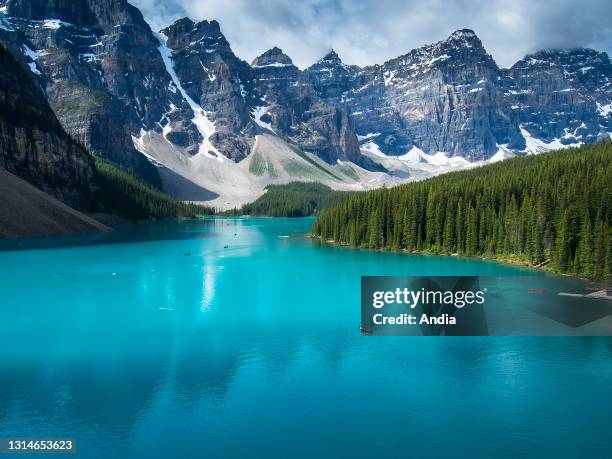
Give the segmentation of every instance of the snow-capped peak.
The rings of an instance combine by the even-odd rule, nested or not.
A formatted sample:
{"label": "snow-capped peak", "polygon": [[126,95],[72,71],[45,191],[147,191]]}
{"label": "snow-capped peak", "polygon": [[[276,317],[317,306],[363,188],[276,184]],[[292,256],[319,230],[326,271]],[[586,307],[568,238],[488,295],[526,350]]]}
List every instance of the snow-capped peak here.
{"label": "snow-capped peak", "polygon": [[256,68],[273,67],[292,67],[293,63],[290,57],[285,54],[279,47],[274,47],[254,59],[251,65]]}
{"label": "snow-capped peak", "polygon": [[473,30],[469,29],[459,29],[452,33],[449,37],[449,39],[470,39],[477,38],[476,34]]}
{"label": "snow-capped peak", "polygon": [[322,58],[318,61],[317,60],[317,64],[337,65],[341,65],[342,61],[339,56],[334,49],[331,49],[329,53],[328,53]]}
{"label": "snow-capped peak", "polygon": [[478,37],[474,31],[470,29],[461,29],[452,33],[447,39],[443,40],[440,44],[445,46],[449,46],[453,48],[472,48],[479,49],[483,47]]}

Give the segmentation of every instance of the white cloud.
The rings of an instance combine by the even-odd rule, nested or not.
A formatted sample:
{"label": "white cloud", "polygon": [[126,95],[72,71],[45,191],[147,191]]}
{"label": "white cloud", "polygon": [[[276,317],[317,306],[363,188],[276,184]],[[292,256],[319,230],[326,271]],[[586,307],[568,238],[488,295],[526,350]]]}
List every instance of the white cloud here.
{"label": "white cloud", "polygon": [[161,2],[154,0],[130,0],[141,9],[154,28],[158,29],[185,15],[195,20],[217,19],[237,56],[249,61],[272,46],[279,46],[302,68],[310,65],[333,47],[346,63],[363,65],[383,62],[424,44],[441,40],[458,28],[473,28],[500,66],[509,66],[529,52],[544,48],[588,46],[608,52],[612,50],[612,34],[609,23],[612,12],[612,2],[605,0],[564,1],[500,0],[481,1],[471,0],[448,1],[440,0],[176,0]]}

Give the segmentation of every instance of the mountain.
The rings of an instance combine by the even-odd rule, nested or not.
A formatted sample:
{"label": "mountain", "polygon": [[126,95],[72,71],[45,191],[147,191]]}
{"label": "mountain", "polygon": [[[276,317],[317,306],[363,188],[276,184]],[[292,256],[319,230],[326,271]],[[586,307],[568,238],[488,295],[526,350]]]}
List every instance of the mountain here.
{"label": "mountain", "polygon": [[25,236],[37,236],[110,230],[108,227],[81,212],[95,213],[96,217],[110,220],[164,218],[209,213],[213,210],[175,200],[146,184],[142,180],[102,159],[94,159],[84,147],[67,134],[51,108],[42,89],[35,81],[31,69],[16,60],[4,47],[0,45],[0,237]]}
{"label": "mountain", "polygon": [[516,117],[531,151],[535,151],[561,145],[580,143],[593,143],[609,137],[612,127],[611,105],[612,97],[612,65],[607,54],[589,49],[576,49],[572,50],[548,50],[529,55],[512,66],[506,74],[507,80],[505,96],[509,99],[510,109]]}
{"label": "mountain", "polygon": [[[306,71],[323,94],[335,105],[347,106],[355,121],[357,131],[365,142],[366,147],[373,144],[384,154],[398,156],[406,153],[416,146],[426,152],[436,152],[443,151],[453,155],[460,153],[471,159],[482,159],[489,144],[495,145],[489,124],[477,121],[489,116],[491,100],[497,96],[496,91],[486,91],[481,95],[470,91],[477,87],[476,82],[496,79],[498,69],[492,58],[486,52],[472,31],[457,31],[444,41],[417,49],[383,64],[364,68],[346,67],[335,53],[324,59],[323,69],[319,62]],[[485,96],[481,103],[477,103],[476,98]],[[321,73],[327,73],[325,80],[321,79]]]}
{"label": "mountain", "polygon": [[[163,107],[173,95],[169,88],[171,82],[158,51],[158,42],[139,11],[125,1],[113,0],[53,0],[49,1],[13,0],[5,6],[9,19],[3,18],[4,27],[0,28],[0,41],[29,67],[46,94],[52,108],[66,131],[91,152],[136,172],[156,185],[161,184],[156,169],[134,147],[131,134],[142,127],[161,130],[157,123],[165,113]],[[180,106],[182,101],[178,95],[173,98]]]}
{"label": "mountain", "polygon": [[65,132],[49,106],[41,89],[36,86],[28,71],[19,64],[4,47],[0,47],[0,237],[19,236],[34,236],[108,230],[105,226],[70,207],[84,208],[91,206],[91,183],[95,176],[94,162],[90,155]]}
{"label": "mountain", "polygon": [[507,70],[499,68],[473,31],[466,29],[456,31],[443,41],[416,49],[383,64],[364,68],[344,65],[336,53],[332,53],[305,71],[319,94],[334,105],[348,107],[365,149],[379,151],[387,155],[402,156],[415,147],[429,154],[444,152],[449,156],[460,156],[471,161],[488,160],[502,149],[517,154],[555,148],[578,143],[591,143],[609,137],[612,68],[607,54],[585,49],[565,51],[544,51],[527,57]]}
{"label": "mountain", "polygon": [[77,207],[83,207],[89,204],[90,183],[94,175],[94,163],[88,153],[65,132],[48,103],[42,91],[34,82],[28,73],[12,56],[4,47],[0,46],[0,134],[0,168],[18,176],[64,202]]}
{"label": "mountain", "polygon": [[[0,40],[31,72],[49,100],[50,105],[65,130],[93,154],[133,171],[153,185],[186,200],[205,200],[217,207],[232,208],[258,198],[268,185],[306,177],[316,180],[320,165],[337,177],[326,184],[336,189],[367,189],[421,178],[482,163],[608,138],[612,129],[611,63],[607,54],[587,49],[542,51],[526,57],[508,69],[499,68],[474,32],[463,28],[442,41],[416,49],[380,65],[362,67],[344,64],[334,49],[306,70],[300,70],[282,50],[275,46],[248,63],[235,55],[217,20],[195,22],[184,17],[157,33],[152,31],[140,12],[125,0],[11,0],[0,5]],[[250,158],[267,157],[275,167],[262,175],[261,161]],[[307,169],[296,172],[295,161]]]}

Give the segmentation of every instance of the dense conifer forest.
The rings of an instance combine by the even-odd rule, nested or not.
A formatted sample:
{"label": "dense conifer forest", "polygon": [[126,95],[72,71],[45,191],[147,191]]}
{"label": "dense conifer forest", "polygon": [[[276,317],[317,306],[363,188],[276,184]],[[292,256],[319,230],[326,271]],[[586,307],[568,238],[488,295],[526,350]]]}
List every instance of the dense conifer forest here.
{"label": "dense conifer forest", "polygon": [[534,156],[516,158],[466,171],[447,174],[420,182],[407,184],[390,189],[381,189],[353,196],[344,202],[322,212],[312,229],[313,235],[338,243],[367,248],[475,256],[521,261],[534,265],[546,264],[555,271],[589,277],[606,277],[612,273],[612,142],[608,142]]}
{"label": "dense conifer forest", "polygon": [[131,220],[144,220],[153,218],[157,219],[183,217],[190,217],[202,215],[210,215],[214,213],[213,209],[177,200],[154,188],[135,176],[100,158],[96,158],[96,180],[97,188],[94,192],[94,201],[95,211],[100,212],[114,213]]}
{"label": "dense conifer forest", "polygon": [[226,212],[226,215],[241,215],[283,217],[301,217],[319,214],[325,208],[341,203],[350,197],[354,193],[335,191],[325,185],[318,183],[295,182],[285,185],[271,185],[267,187],[266,193],[252,203],[247,204],[241,208]]}

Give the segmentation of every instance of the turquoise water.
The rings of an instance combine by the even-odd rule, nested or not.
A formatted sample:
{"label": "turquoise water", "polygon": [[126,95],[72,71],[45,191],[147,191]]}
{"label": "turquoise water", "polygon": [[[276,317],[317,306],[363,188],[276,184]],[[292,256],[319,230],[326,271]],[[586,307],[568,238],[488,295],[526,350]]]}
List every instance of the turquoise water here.
{"label": "turquoise water", "polygon": [[4,242],[0,254],[0,437],[72,437],[78,443],[76,457],[263,457],[267,458],[366,457],[609,457],[612,407],[612,338],[472,338],[370,337],[359,334],[359,283],[361,275],[502,275],[531,274],[493,263],[441,257],[413,257],[323,246],[303,236],[313,220],[253,219],[167,223],[126,227],[112,234],[45,240],[43,249],[38,241]]}

